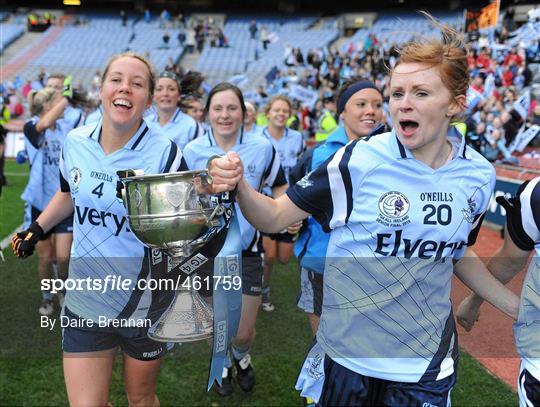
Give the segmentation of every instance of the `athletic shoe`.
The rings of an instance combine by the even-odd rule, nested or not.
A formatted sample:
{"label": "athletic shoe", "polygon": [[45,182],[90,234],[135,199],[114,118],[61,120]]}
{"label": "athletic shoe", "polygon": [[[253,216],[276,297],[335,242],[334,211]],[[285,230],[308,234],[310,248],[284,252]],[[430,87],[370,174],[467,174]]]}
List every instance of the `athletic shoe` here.
{"label": "athletic shoe", "polygon": [[263,302],[261,303],[261,307],[264,311],[269,312],[271,312],[275,310],[275,306],[269,301],[267,302]]}
{"label": "athletic shoe", "polygon": [[253,367],[251,363],[251,356],[248,354],[241,359],[242,360],[237,360],[233,357],[236,368],[236,380],[238,384],[242,391],[246,392],[250,392],[253,388],[255,384],[255,372]]}
{"label": "athletic shoe", "polygon": [[40,314],[44,316],[48,316],[52,314],[54,310],[53,301],[48,299],[43,299],[40,306],[38,310]]}
{"label": "athletic shoe", "polygon": [[[262,295],[261,298],[262,302],[261,303],[261,307],[264,311],[271,312],[275,310],[275,306],[270,302],[270,298],[269,287],[263,289]],[[266,293],[264,290],[267,290]]]}
{"label": "athletic shoe", "polygon": [[306,407],[315,407],[316,405],[315,401],[309,397],[303,397],[304,405]]}
{"label": "athletic shoe", "polygon": [[224,367],[222,377],[222,383],[220,387],[217,383],[213,383],[213,388],[216,393],[222,397],[229,396],[233,393],[232,376],[232,367],[228,368]]}

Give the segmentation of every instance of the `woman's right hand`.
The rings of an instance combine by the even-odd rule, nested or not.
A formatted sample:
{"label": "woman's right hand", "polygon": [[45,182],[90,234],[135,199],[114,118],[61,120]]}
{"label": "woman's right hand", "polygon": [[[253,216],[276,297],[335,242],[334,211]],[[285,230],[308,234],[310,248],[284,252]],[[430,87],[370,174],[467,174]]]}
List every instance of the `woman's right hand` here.
{"label": "woman's right hand", "polygon": [[459,306],[456,313],[456,318],[458,323],[468,332],[473,328],[474,324],[478,321],[480,314],[480,306],[477,300],[476,302],[471,294],[462,301]]}
{"label": "woman's right hand", "polygon": [[214,193],[217,193],[234,190],[238,184],[242,179],[244,171],[243,164],[239,156],[236,152],[230,152],[225,156],[213,159],[208,165],[208,169],[209,173],[212,178],[212,188]]}

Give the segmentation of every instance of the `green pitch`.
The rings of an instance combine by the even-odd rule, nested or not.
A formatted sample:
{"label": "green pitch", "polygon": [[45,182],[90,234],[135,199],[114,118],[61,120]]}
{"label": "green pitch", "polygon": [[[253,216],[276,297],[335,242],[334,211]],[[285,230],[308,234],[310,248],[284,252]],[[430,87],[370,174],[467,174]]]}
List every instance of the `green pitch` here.
{"label": "green pitch", "polygon": [[[225,399],[205,391],[210,353],[207,343],[195,343],[176,346],[163,362],[157,392],[163,406],[213,406],[218,405],[301,406],[302,402],[294,388],[297,374],[311,340],[310,328],[306,316],[296,308],[295,302],[299,287],[299,274],[296,262],[292,261],[286,266],[277,266],[272,280],[272,300],[276,305],[276,311],[269,313],[260,311],[257,327],[257,338],[252,353],[257,383],[252,394],[244,395],[236,386],[234,395]],[[52,331],[40,327],[40,320],[37,310],[40,300],[37,275],[37,261],[35,257],[23,261],[16,259],[7,248],[4,252],[7,261],[0,264],[0,321],[2,328],[2,340],[0,348],[0,405],[50,406],[67,405],[63,377],[60,348],[61,334],[57,327]],[[518,405],[517,396],[506,385],[486,372],[479,363],[462,353],[458,373],[458,383],[452,393],[452,403],[456,406],[514,406]],[[0,198],[0,235],[2,239],[22,222],[23,205],[19,198],[27,179],[25,175],[27,166],[19,166],[10,160],[5,167],[10,185],[4,189]],[[115,407],[128,405],[123,390],[120,357],[114,371],[110,400]]]}

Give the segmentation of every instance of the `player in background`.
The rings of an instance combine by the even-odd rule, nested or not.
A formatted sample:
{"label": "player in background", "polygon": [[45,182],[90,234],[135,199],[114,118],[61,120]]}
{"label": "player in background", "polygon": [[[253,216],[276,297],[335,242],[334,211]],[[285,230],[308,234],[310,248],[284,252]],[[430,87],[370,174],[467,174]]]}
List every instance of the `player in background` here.
{"label": "player in background", "polygon": [[159,132],[173,141],[182,149],[190,141],[198,137],[199,127],[193,118],[181,111],[179,104],[181,100],[180,85],[176,75],[169,71],[162,71],[156,83],[156,87],[154,97],[154,110],[145,119],[150,127],[156,132]]}
{"label": "player in background", "polygon": [[[300,156],[304,151],[305,147],[302,135],[297,131],[287,128],[287,122],[291,115],[292,109],[292,103],[286,96],[278,95],[271,98],[265,108],[265,113],[268,119],[268,125],[262,129],[262,135],[272,142],[279,155],[281,164],[288,183],[290,170],[295,166]],[[261,307],[265,311],[271,312],[276,308],[270,301],[270,280],[276,258],[282,264],[286,264],[290,259],[293,253],[295,236],[299,229],[300,223],[273,234],[264,234],[262,239],[264,251],[263,264],[264,272],[263,276],[262,299]],[[267,196],[273,196],[270,191],[266,189]]]}
{"label": "player in background", "polygon": [[256,120],[257,110],[254,104],[250,102],[246,101],[245,103],[246,109],[246,116],[244,122],[244,135],[249,136],[253,134],[260,135],[263,129],[262,127],[257,125]]}
{"label": "player in background", "polygon": [[[504,284],[508,283],[516,275],[525,268],[531,252],[535,251],[523,283],[520,300],[518,319],[514,326],[514,333],[517,350],[521,358],[521,365],[518,380],[518,393],[521,407],[527,407],[540,405],[540,226],[540,176],[521,185],[516,195],[509,199],[498,197],[497,201],[506,209],[506,222],[504,243],[498,251],[490,260],[487,266],[494,277]],[[469,332],[479,317],[480,309],[483,299],[473,292],[460,305],[456,313],[457,321]]]}
{"label": "player in background", "polygon": [[[290,173],[290,185],[294,185],[306,175],[320,166],[339,149],[351,141],[384,132],[382,103],[384,98],[373,82],[354,78],[346,81],[340,88],[337,95],[337,113],[340,120],[340,125],[337,130],[332,133],[324,143],[304,153],[298,163]],[[315,335],[318,328],[322,307],[324,262],[330,235],[324,232],[321,226],[311,215],[306,221],[294,246],[294,251],[301,267],[301,285],[298,306],[307,313],[313,335]]]}
{"label": "player in background", "polygon": [[[79,123],[63,119],[65,112],[73,101],[73,91],[71,87],[71,76],[65,82],[66,90],[57,90],[54,86],[49,86],[39,91],[31,91],[28,96],[32,118],[26,122],[23,128],[26,149],[30,162],[30,170],[29,181],[21,197],[26,202],[25,215],[25,228],[38,218],[41,212],[49,203],[60,186],[58,175],[61,151],[64,140],[68,133]],[[72,240],[73,221],[72,216],[68,216],[42,237],[36,247],[39,259],[38,266],[38,273],[40,280],[53,278],[53,260],[58,278],[66,279]],[[47,288],[42,288],[42,300],[38,310],[41,315],[50,315],[54,312],[53,295]],[[63,307],[63,293],[58,293],[59,305]]]}
{"label": "player in background", "polygon": [[[73,103],[67,106],[62,117],[60,117],[60,121],[63,121],[64,127],[68,127],[75,128],[83,124],[84,120],[84,114],[82,109],[86,101],[83,93],[75,88],[72,83],[72,78],[70,75],[66,75],[62,73],[52,73],[47,79],[46,84],[46,88],[51,88],[63,93],[67,83],[75,92],[72,96],[78,103]],[[79,95],[82,98],[78,99]]]}
{"label": "player in background", "polygon": [[215,191],[237,189],[237,199],[246,218],[258,229],[272,233],[312,214],[330,234],[324,272],[323,306],[316,342],[310,350],[296,384],[302,396],[311,398],[322,405],[364,404],[369,405],[450,405],[450,391],[455,386],[458,350],[456,333],[450,298],[451,278],[454,273],[474,291],[512,317],[517,315],[518,299],[490,274],[470,246],[474,244],[495,183],[494,167],[479,154],[467,147],[464,139],[450,123],[465,111],[468,85],[467,49],[460,35],[449,27],[438,23],[428,15],[433,25],[441,30],[443,39],[420,39],[405,45],[391,73],[390,110],[395,127],[393,131],[368,138],[352,141],[277,199],[270,199],[251,188],[244,179],[242,160],[234,153],[212,160],[209,165]]}
{"label": "player in background", "polygon": [[[243,131],[243,124],[246,112],[242,93],[240,89],[229,83],[220,83],[211,90],[208,96],[205,111],[210,127],[204,135],[185,146],[184,155],[188,168],[195,170],[206,168],[207,162],[212,156],[225,154],[233,151],[240,156],[245,163],[245,178],[252,188],[260,191],[267,184],[277,197],[288,187],[280,163],[279,157],[270,141],[263,137],[253,135],[247,138]],[[236,336],[230,346],[232,361],[224,369],[222,386],[214,385],[215,391],[224,397],[233,393],[232,377],[234,372],[239,387],[245,392],[251,391],[255,384],[255,372],[251,362],[250,349],[254,342],[256,333],[255,328],[258,311],[261,301],[262,275],[263,275],[261,253],[260,234],[244,217],[241,211],[237,210],[242,243],[242,307],[239,328]]]}
{"label": "player in background", "polygon": [[[70,279],[82,281],[91,280],[93,285],[82,290],[67,291],[63,319],[69,320],[62,327],[63,370],[70,405],[103,406],[107,404],[114,361],[118,346],[122,349],[124,358],[124,382],[129,406],[160,406],[155,391],[161,358],[167,350],[167,344],[150,340],[147,336],[148,329],[158,318],[170,302],[173,293],[152,292],[139,283],[149,278],[156,279],[163,278],[168,269],[165,256],[144,246],[129,228],[125,206],[117,198],[117,170],[140,169],[147,174],[166,173],[185,169],[180,150],[172,141],[152,131],[143,119],[143,113],[151,105],[155,81],[152,65],[142,57],[132,53],[125,53],[114,56],[103,71],[99,91],[104,117],[98,122],[73,130],[65,140],[60,163],[60,189],[37,219],[28,229],[13,236],[12,247],[16,255],[23,258],[31,255],[38,240],[63,219],[74,214],[73,242],[69,270]],[[104,286],[110,279],[123,279],[124,285],[119,289]]]}
{"label": "player in background", "polygon": [[193,118],[196,122],[198,127],[197,134],[201,136],[205,133],[206,129],[205,117],[204,108],[200,98],[196,96],[192,95],[182,95],[181,107],[182,111]]}

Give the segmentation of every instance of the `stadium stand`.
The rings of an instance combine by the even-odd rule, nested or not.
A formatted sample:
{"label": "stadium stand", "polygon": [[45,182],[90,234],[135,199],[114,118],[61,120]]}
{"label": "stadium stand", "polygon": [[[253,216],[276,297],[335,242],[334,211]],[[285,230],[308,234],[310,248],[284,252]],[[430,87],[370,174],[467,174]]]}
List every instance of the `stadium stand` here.
{"label": "stadium stand", "polygon": [[23,26],[16,24],[0,23],[0,54],[3,53],[4,49],[24,34],[25,30]]}

